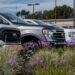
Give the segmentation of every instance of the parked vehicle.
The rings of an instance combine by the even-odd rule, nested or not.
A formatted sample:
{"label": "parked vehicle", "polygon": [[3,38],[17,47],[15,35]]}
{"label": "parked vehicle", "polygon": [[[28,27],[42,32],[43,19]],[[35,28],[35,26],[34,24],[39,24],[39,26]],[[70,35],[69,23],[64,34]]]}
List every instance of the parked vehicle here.
{"label": "parked vehicle", "polygon": [[6,23],[3,22],[5,21],[0,18],[0,46],[4,45],[5,44],[13,44],[20,43],[20,30],[17,28],[13,26],[10,26]]}
{"label": "parked vehicle", "polygon": [[64,30],[62,28],[46,25],[48,24],[39,24],[37,25],[33,24],[29,24],[23,21],[23,19],[18,18],[18,17],[11,14],[5,13],[0,13],[0,18],[1,18],[6,21],[7,24],[8,22],[8,25],[13,26],[15,26],[20,29],[21,33],[21,42],[23,46],[24,44],[24,43],[33,41],[34,42],[38,43],[38,41],[42,42],[40,41],[47,41],[51,43],[49,44],[56,45],[65,45],[64,41],[65,43],[65,37]]}
{"label": "parked vehicle", "polygon": [[[69,45],[75,45],[75,29],[73,28],[65,28],[60,26],[54,25],[57,27],[63,28],[64,30],[65,36],[65,40],[68,46]],[[50,25],[49,23],[48,25]]]}
{"label": "parked vehicle", "polygon": [[[29,24],[32,24],[39,25],[37,24],[41,25],[39,24],[43,25],[47,25],[45,24],[49,25],[48,24],[40,20],[32,19],[24,19],[25,22]],[[52,24],[51,23],[51,25],[52,25]]]}
{"label": "parked vehicle", "polygon": [[66,41],[68,45],[75,45],[75,29],[64,29]]}
{"label": "parked vehicle", "polygon": [[[54,26],[59,28],[60,27],[61,28],[64,29],[64,33],[65,33],[65,40],[66,42],[69,42],[69,43],[66,44],[71,44],[72,43],[72,44],[75,44],[75,29],[72,28],[65,28],[57,25],[53,25]],[[27,22],[28,24],[35,24],[38,25],[38,24],[46,24],[51,26],[53,24],[46,23],[40,20],[36,20],[36,19],[24,19],[25,22]],[[70,43],[70,42],[72,42]]]}

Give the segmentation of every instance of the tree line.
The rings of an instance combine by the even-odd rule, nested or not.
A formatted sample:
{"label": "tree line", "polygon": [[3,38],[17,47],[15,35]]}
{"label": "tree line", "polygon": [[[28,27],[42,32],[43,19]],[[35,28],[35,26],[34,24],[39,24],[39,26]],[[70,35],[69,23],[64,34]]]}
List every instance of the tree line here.
{"label": "tree line", "polygon": [[38,11],[33,14],[32,12],[32,15],[29,11],[23,10],[19,11],[15,14],[18,16],[20,16],[24,18],[28,18],[33,19],[33,18],[38,19],[54,19],[55,17],[55,10],[56,12],[56,18],[59,19],[73,18],[73,8],[69,6],[65,5],[61,6],[58,6],[56,7],[52,10],[45,10],[42,12],[43,11]]}

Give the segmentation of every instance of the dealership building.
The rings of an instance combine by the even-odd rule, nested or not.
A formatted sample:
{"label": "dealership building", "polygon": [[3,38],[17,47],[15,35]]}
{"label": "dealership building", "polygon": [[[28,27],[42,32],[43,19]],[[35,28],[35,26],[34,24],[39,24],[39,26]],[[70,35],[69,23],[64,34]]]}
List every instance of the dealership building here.
{"label": "dealership building", "polygon": [[[71,28],[69,27],[73,27],[74,23],[74,20],[72,19],[56,19],[56,24],[62,26]],[[48,23],[55,24],[55,19],[52,19],[48,20],[43,20],[43,21]]]}

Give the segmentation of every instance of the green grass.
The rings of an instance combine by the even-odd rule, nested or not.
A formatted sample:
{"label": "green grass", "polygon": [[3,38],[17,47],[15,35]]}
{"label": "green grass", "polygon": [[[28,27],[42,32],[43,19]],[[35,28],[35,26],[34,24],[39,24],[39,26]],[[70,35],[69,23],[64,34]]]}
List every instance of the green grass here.
{"label": "green grass", "polygon": [[6,48],[0,48],[0,75],[16,75],[20,66],[19,65],[20,59],[22,59],[18,57],[18,49],[16,48],[12,48],[14,49],[10,48],[4,47]]}
{"label": "green grass", "polygon": [[[23,59],[22,55],[18,54],[20,50],[19,47],[15,47],[11,46],[13,47],[8,48],[10,47],[2,48],[0,48],[0,75],[18,75],[18,74],[22,75],[26,75],[27,72],[28,74],[29,75],[31,74],[36,75],[75,75],[75,48],[73,47],[66,47],[63,49],[61,48],[57,49],[53,48],[49,48],[45,47],[41,49],[39,48],[32,57],[29,61],[27,61],[24,59]],[[12,59],[16,61],[16,63],[14,64],[12,63]]]}
{"label": "green grass", "polygon": [[75,75],[75,50],[72,49],[71,51],[71,48],[58,49],[54,51],[51,49],[47,48],[43,48],[43,49],[38,50],[38,52],[34,54],[32,58],[29,62],[29,65],[30,63],[33,68],[33,71],[32,71],[34,75]]}

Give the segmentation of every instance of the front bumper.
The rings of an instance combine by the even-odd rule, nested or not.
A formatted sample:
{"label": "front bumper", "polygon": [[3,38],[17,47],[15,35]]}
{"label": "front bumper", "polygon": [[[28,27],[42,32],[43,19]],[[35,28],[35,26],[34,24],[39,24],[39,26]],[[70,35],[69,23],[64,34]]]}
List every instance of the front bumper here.
{"label": "front bumper", "polygon": [[66,42],[62,42],[52,41],[41,41],[42,46],[66,46]]}
{"label": "front bumper", "polygon": [[50,41],[50,45],[55,46],[66,46],[66,42],[60,42],[54,41]]}

